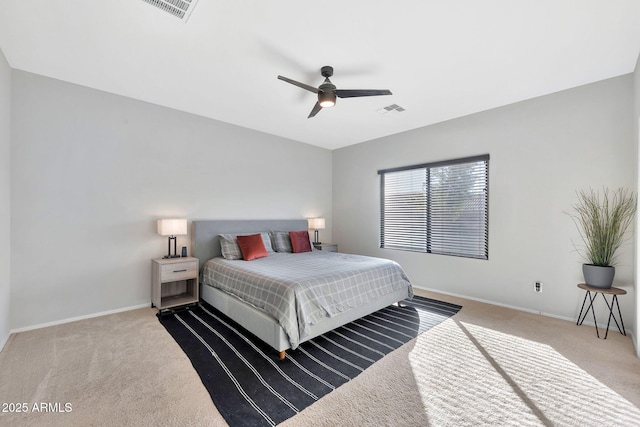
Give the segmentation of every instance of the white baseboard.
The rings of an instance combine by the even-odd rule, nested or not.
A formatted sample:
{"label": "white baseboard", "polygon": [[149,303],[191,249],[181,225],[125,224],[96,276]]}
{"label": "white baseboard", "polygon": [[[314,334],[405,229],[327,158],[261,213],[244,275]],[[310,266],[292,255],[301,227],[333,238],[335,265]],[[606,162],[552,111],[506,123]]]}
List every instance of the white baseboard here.
{"label": "white baseboard", "polygon": [[96,313],[70,318],[60,320],[16,329],[11,330],[11,334],[23,332],[67,323],[103,316],[128,311],[144,308],[150,307],[152,305],[149,303],[133,306],[127,307]]}

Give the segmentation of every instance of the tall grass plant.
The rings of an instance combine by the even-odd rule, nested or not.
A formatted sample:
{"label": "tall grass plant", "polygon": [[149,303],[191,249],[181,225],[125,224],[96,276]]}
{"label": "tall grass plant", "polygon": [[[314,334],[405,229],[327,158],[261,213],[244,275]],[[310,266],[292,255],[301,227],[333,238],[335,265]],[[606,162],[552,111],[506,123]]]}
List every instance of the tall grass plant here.
{"label": "tall grass plant", "polygon": [[637,197],[634,193],[622,188],[612,191],[605,188],[602,193],[592,190],[578,192],[578,201],[573,207],[575,212],[570,214],[579,231],[584,244],[584,248],[577,248],[582,256],[591,264],[598,266],[614,266],[616,262],[616,254],[618,250],[630,237],[626,232],[633,221],[637,207]]}

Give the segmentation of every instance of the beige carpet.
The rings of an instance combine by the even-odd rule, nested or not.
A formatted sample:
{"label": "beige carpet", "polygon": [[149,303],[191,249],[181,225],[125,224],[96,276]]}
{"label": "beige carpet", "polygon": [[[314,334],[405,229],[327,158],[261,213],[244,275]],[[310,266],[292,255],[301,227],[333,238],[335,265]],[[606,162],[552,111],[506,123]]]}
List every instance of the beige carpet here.
{"label": "beige carpet", "polygon": [[[635,357],[630,338],[612,332],[607,340],[597,340],[593,326],[577,326],[572,323],[432,293],[417,291],[422,295],[461,304],[463,308],[458,314],[382,359],[354,380],[328,395],[282,425],[289,426],[370,425],[461,426],[490,425],[627,426],[640,425],[640,359]],[[152,309],[143,309],[13,335],[0,355],[0,403],[27,403],[28,413],[0,413],[0,426],[52,426],[225,425],[185,355],[156,319]],[[71,405],[71,412],[33,412],[33,404],[45,403],[51,409],[64,411],[66,402]]]}

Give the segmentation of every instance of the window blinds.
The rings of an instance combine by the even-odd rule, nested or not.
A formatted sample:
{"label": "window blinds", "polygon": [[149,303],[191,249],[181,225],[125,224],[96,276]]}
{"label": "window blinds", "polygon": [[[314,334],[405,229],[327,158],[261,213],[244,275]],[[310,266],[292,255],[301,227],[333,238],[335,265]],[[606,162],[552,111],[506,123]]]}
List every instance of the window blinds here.
{"label": "window blinds", "polygon": [[381,196],[380,248],[405,250],[483,259],[488,259],[488,178],[489,154],[475,157],[382,170],[379,171]]}

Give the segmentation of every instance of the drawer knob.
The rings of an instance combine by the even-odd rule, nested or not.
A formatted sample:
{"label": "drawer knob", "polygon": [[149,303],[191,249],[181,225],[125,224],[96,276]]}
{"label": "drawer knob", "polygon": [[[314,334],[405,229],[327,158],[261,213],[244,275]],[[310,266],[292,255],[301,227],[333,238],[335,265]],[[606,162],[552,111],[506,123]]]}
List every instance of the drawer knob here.
{"label": "drawer knob", "polygon": [[185,272],[188,270],[186,269],[182,269],[180,270],[176,270],[172,271],[175,273],[180,272]]}

